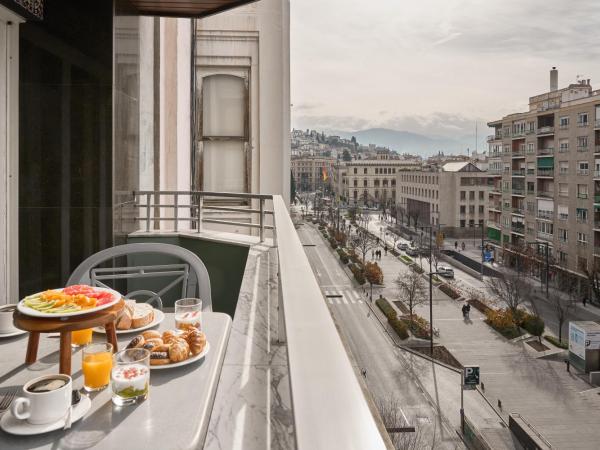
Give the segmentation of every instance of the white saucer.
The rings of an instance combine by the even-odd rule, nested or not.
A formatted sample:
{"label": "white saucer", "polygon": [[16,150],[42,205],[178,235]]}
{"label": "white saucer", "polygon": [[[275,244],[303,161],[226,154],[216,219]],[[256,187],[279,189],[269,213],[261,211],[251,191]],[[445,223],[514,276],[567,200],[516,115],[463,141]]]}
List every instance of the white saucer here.
{"label": "white saucer", "polygon": [[6,338],[20,335],[28,332],[25,330],[15,329],[15,331],[13,331],[6,333],[0,333],[0,339],[2,338]]}
{"label": "white saucer", "polygon": [[[3,415],[0,420],[0,428],[9,434],[18,435],[33,435],[45,433],[64,428],[65,420],[64,418],[52,423],[39,425],[30,424],[27,420],[19,420],[14,417],[9,408]],[[83,417],[88,412],[91,407],[91,401],[87,395],[81,395],[80,402],[72,408],[72,416],[71,421],[74,423]]]}

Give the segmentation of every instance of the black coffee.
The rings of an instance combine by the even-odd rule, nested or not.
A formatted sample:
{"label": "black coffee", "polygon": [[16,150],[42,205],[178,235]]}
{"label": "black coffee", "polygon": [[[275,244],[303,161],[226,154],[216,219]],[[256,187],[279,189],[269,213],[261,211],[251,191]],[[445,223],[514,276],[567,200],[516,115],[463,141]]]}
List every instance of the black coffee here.
{"label": "black coffee", "polygon": [[49,378],[47,379],[41,380],[31,385],[27,389],[27,391],[34,393],[48,392],[59,389],[67,384],[67,380],[60,378]]}

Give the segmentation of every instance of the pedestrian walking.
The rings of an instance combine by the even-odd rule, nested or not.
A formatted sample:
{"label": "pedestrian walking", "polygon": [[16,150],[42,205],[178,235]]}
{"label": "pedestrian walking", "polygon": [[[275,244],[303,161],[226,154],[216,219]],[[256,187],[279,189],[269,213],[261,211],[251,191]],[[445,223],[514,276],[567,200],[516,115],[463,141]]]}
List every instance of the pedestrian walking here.
{"label": "pedestrian walking", "polygon": [[466,247],[465,242],[464,244],[464,240],[461,244],[462,251],[464,251]]}
{"label": "pedestrian walking", "polygon": [[372,255],[371,256],[373,260],[375,256],[375,252],[373,249],[372,251]]}
{"label": "pedestrian walking", "polygon": [[455,250],[458,250],[458,243],[459,242],[455,241]]}
{"label": "pedestrian walking", "polygon": [[385,245],[384,248],[385,255],[387,256],[387,245]]}
{"label": "pedestrian walking", "polygon": [[582,301],[583,306],[586,307],[587,301],[587,296],[584,295]]}

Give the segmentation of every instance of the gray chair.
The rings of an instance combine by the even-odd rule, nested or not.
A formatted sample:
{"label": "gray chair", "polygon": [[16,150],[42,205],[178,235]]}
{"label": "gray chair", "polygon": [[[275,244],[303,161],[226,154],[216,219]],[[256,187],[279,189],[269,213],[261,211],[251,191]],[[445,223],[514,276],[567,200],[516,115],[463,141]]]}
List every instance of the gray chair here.
{"label": "gray chair", "polygon": [[[67,282],[67,286],[78,284],[86,284],[99,287],[109,287],[104,283],[110,280],[161,279],[172,279],[162,288],[156,291],[145,289],[138,289],[127,293],[124,298],[143,299],[161,309],[163,303],[162,296],[174,289],[181,283],[181,291],[177,294],[177,298],[193,297],[202,299],[202,311],[212,311],[212,303],[210,281],[207,269],[201,259],[189,250],[175,245],[159,243],[135,243],[117,246],[103,250],[89,257],[80,264],[74,271]],[[154,255],[161,255],[171,258],[177,258],[183,263],[177,264],[144,265],[127,267],[98,267],[116,258],[143,254]]]}

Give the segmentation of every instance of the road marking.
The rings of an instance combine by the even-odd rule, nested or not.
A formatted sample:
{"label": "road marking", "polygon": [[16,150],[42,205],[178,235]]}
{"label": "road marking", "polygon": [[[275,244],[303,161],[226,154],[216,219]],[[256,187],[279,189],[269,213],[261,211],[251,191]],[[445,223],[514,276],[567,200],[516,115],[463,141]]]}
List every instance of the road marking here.
{"label": "road marking", "polygon": [[348,304],[348,302],[346,298],[342,296],[342,300],[344,304]]}
{"label": "road marking", "polygon": [[330,298],[328,298],[329,303],[332,304],[333,304],[333,300]]}
{"label": "road marking", "polygon": [[341,300],[339,298],[335,299],[337,300],[337,304],[341,304]]}
{"label": "road marking", "polygon": [[363,302],[362,300],[358,300],[358,301],[361,305]]}

